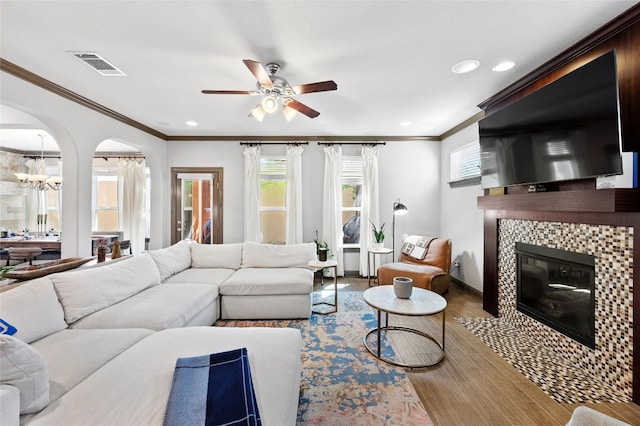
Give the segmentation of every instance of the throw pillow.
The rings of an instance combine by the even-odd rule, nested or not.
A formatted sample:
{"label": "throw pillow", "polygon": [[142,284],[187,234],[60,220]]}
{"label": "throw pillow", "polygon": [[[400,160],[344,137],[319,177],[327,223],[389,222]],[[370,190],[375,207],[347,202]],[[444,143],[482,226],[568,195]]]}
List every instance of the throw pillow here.
{"label": "throw pillow", "polygon": [[423,260],[427,254],[428,248],[430,244],[435,238],[416,235],[406,236],[401,251],[404,254],[418,260]]}
{"label": "throw pillow", "polygon": [[17,329],[12,325],[7,322],[1,318],[0,319],[0,334],[12,335],[16,333]]}
{"label": "throw pillow", "polygon": [[20,390],[20,414],[34,413],[43,409],[49,402],[49,388],[48,371],[43,357],[31,346],[11,336],[5,335],[0,335],[0,383],[15,386]]}

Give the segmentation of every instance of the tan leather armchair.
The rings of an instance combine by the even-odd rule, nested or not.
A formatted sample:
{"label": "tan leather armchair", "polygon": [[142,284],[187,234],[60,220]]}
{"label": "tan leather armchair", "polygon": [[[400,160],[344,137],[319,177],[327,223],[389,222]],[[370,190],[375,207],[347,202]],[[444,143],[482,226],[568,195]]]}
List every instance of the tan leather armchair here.
{"label": "tan leather armchair", "polygon": [[383,265],[377,269],[378,281],[379,285],[389,285],[393,284],[393,278],[401,276],[411,278],[415,287],[423,288],[429,290],[442,294],[449,289],[451,281],[451,277],[449,272],[451,264],[451,241],[447,239],[435,238],[430,243],[423,259],[417,259],[401,252],[398,262],[390,263]]}

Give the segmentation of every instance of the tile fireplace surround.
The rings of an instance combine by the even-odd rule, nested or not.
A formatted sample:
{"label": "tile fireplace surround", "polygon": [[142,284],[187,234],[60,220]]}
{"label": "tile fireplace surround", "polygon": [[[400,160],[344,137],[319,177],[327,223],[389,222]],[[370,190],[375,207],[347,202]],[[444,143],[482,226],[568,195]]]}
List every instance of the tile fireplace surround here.
{"label": "tile fireplace surround", "polygon": [[[633,226],[598,225],[514,219],[499,219],[498,224],[498,309],[500,317],[569,361],[628,396],[630,402],[632,397],[633,377],[632,365],[633,357]],[[516,259],[515,242],[521,242],[595,255],[595,294],[596,310],[595,314],[596,350],[591,349],[516,310]]]}

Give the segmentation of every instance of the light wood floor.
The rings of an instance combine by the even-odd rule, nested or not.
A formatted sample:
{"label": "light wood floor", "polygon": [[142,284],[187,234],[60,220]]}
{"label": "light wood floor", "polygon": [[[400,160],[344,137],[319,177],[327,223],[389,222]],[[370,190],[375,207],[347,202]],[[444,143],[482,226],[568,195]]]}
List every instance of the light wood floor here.
{"label": "light wood floor", "polygon": [[[433,368],[407,373],[427,411],[436,425],[566,425],[576,405],[557,403],[456,321],[455,317],[484,317],[491,316],[482,310],[481,298],[454,284],[451,289],[444,295],[448,302],[446,321],[445,359]],[[586,405],[633,425],[640,425],[640,406],[632,403],[586,404]],[[413,326],[439,338],[441,334],[442,317],[422,318],[411,318],[391,316],[390,322]],[[424,340],[414,346],[410,339],[397,339],[400,353],[413,353],[407,358],[428,359],[434,354],[420,352],[424,346]],[[346,285],[341,291],[368,289],[367,279],[341,278],[339,282]]]}

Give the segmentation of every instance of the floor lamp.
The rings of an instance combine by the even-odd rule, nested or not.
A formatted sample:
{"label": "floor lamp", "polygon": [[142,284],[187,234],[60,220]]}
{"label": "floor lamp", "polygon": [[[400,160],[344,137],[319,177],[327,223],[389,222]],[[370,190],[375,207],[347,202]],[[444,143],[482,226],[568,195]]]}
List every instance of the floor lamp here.
{"label": "floor lamp", "polygon": [[392,239],[393,257],[395,262],[395,220],[396,216],[404,215],[408,213],[408,209],[404,204],[400,203],[398,198],[393,205],[393,210],[392,233]]}

